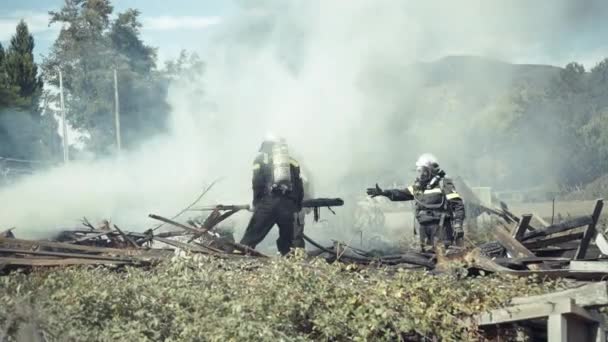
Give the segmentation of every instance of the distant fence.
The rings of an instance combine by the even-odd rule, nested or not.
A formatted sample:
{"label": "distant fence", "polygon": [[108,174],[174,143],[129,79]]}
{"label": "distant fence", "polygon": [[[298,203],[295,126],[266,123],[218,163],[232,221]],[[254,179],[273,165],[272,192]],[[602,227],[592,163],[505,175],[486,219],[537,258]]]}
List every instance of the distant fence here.
{"label": "distant fence", "polygon": [[53,165],[55,165],[55,163],[43,161],[1,157],[0,155],[0,185],[4,185],[9,184],[20,177],[32,174],[37,171]]}

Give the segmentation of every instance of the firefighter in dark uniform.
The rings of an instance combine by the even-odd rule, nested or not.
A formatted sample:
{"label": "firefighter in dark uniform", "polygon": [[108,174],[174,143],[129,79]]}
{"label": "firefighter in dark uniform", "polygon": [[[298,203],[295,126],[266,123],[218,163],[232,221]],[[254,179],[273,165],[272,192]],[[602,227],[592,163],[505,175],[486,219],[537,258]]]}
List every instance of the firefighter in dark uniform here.
{"label": "firefighter in dark uniform", "polygon": [[276,223],[279,228],[279,237],[277,241],[277,248],[282,255],[286,255],[292,246],[294,233],[294,215],[302,209],[303,193],[303,186],[299,166],[296,160],[290,157],[284,140],[267,140],[262,143],[260,153],[254,161],[252,182],[253,190],[253,214],[240,243],[253,248],[263,240]]}
{"label": "firefighter in dark uniform", "polygon": [[457,192],[451,179],[445,177],[445,172],[441,170],[435,158],[429,154],[423,154],[416,163],[416,170],[418,175],[414,184],[404,189],[382,190],[376,183],[376,187],[367,189],[367,194],[373,197],[384,196],[393,201],[415,201],[415,215],[420,227],[421,246],[423,250],[427,246],[435,246],[436,240],[442,241],[446,247],[453,244],[461,246],[464,236],[463,223],[465,216],[465,212],[463,200]]}

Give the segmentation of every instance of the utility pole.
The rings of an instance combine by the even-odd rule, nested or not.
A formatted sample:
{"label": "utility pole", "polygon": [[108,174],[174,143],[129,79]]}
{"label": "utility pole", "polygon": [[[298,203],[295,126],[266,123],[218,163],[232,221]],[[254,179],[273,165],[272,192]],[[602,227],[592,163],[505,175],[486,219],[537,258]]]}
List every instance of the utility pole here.
{"label": "utility pole", "polygon": [[120,153],[121,149],[121,144],[120,123],[119,102],[118,88],[117,81],[117,71],[115,67],[114,72],[114,84],[115,106],[115,121],[116,139],[116,143],[118,152]]}
{"label": "utility pole", "polygon": [[68,163],[69,159],[68,135],[67,130],[67,126],[65,114],[64,98],[63,91],[62,72],[60,68],[58,68],[59,76],[60,97],[61,117],[62,121],[63,141],[64,163]]}

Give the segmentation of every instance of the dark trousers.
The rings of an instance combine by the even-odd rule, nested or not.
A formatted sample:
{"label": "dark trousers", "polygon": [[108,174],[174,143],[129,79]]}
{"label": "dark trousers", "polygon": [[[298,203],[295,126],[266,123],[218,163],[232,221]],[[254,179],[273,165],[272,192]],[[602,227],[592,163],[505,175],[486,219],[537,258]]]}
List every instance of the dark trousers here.
{"label": "dark trousers", "polygon": [[305,212],[306,211],[302,210],[294,214],[295,219],[294,222],[294,226],[293,247],[296,248],[305,248],[304,232],[305,220]]}
{"label": "dark trousers", "polygon": [[254,248],[264,239],[274,225],[277,224],[279,228],[279,237],[277,240],[277,248],[282,255],[288,254],[292,245],[294,229],[294,216],[297,210],[296,204],[289,198],[279,195],[267,195],[255,203],[254,212],[247,227],[243,237],[240,243],[248,246]]}
{"label": "dark trousers", "polygon": [[439,222],[433,223],[420,224],[420,235],[421,243],[422,247],[427,246],[435,246],[436,241],[442,241],[446,247],[453,244],[453,230],[449,221],[446,220],[440,228]]}

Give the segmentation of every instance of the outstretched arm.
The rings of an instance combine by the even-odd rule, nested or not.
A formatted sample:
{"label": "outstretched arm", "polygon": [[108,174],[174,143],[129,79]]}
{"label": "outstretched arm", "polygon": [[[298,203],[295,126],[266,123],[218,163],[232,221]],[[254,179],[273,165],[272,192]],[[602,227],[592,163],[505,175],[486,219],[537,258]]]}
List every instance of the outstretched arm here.
{"label": "outstretched arm", "polygon": [[375,188],[367,188],[367,194],[373,197],[379,196],[383,196],[388,198],[392,201],[408,201],[414,199],[413,194],[413,189],[411,186],[407,188],[403,189],[395,189],[383,190],[376,184]]}

